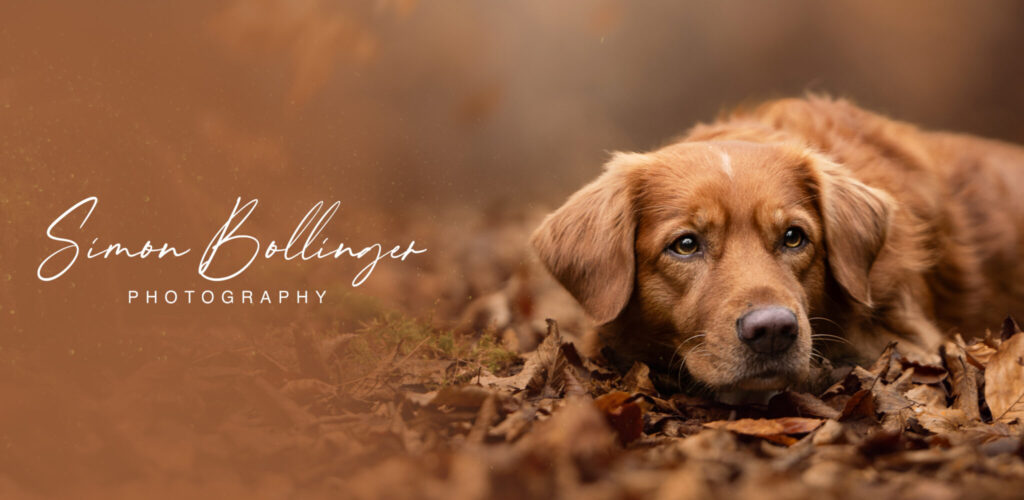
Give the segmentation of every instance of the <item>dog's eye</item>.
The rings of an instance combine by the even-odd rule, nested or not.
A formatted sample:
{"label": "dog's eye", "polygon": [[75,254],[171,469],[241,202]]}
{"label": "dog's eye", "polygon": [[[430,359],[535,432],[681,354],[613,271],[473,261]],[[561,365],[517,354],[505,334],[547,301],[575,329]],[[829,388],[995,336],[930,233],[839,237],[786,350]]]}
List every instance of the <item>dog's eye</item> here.
{"label": "dog's eye", "polygon": [[690,256],[699,252],[700,248],[700,243],[695,235],[687,234],[689,235],[684,235],[678,238],[670,245],[669,249],[676,254],[683,256]]}
{"label": "dog's eye", "polygon": [[806,235],[803,230],[797,227],[789,227],[783,235],[783,245],[788,248],[793,249],[799,248],[805,245],[807,240]]}

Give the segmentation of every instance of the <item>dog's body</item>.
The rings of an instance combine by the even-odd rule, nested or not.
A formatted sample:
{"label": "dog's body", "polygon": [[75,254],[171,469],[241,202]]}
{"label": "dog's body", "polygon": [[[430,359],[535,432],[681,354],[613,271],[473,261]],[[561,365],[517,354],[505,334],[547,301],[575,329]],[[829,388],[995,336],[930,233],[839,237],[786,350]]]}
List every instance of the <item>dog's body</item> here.
{"label": "dog's body", "polygon": [[1024,219],[1024,148],[962,135],[929,132],[873,114],[840,100],[810,98],[777,101],[695,128],[680,141],[648,154],[616,154],[599,178],[575,194],[535,232],[532,242],[544,264],[601,326],[599,340],[621,359],[643,361],[666,372],[684,369],[697,381],[715,390],[773,390],[805,380],[814,354],[863,360],[874,357],[893,339],[906,354],[927,357],[949,333],[977,334],[997,325],[1008,314],[1024,311]]}

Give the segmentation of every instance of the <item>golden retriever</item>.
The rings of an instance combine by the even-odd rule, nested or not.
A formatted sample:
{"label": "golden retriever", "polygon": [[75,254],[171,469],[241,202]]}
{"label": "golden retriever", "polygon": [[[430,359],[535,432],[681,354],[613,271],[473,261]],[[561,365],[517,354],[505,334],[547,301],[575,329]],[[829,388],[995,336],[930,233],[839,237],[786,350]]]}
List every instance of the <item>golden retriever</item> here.
{"label": "golden retriever", "polygon": [[812,97],[774,101],[694,128],[679,141],[649,153],[616,153],[598,178],[575,193],[537,229],[530,240],[541,261],[600,326],[597,339],[620,359],[641,361],[668,373],[685,370],[693,380],[714,391],[772,391],[803,382],[816,355],[862,361],[873,358],[893,339],[907,356],[933,357],[939,343],[951,332],[979,333],[1024,306],[1024,211],[1024,147],[969,136],[927,131],[865,111],[843,100]]}

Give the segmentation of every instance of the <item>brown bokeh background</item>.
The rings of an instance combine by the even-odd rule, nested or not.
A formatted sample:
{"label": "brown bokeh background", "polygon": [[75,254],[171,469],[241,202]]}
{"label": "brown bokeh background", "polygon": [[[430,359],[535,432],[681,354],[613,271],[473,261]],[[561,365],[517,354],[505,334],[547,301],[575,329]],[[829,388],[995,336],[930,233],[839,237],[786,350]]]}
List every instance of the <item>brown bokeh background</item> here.
{"label": "brown bokeh background", "polygon": [[[443,319],[456,316],[461,305],[509,277],[506,271],[482,270],[491,259],[517,260],[521,232],[502,229],[509,220],[523,228],[595,174],[609,151],[655,148],[695,123],[737,104],[813,91],[847,97],[866,107],[931,128],[944,128],[1024,143],[1024,5],[1014,1],[672,2],[429,1],[187,0],[175,2],[5,2],[0,5],[0,368],[0,409],[0,469],[16,471],[0,481],[18,491],[47,491],[47,471],[87,483],[89,473],[63,458],[82,424],[72,414],[109,395],[111,381],[169,355],[194,356],[218,346],[269,338],[297,323],[344,329],[388,307]],[[239,196],[261,200],[246,228],[265,241],[286,239],[303,214],[318,200],[343,203],[325,236],[360,247],[376,242],[393,245],[415,240],[430,251],[405,263],[384,262],[359,290],[347,285],[356,271],[350,263],[262,261],[230,283],[208,283],[195,273],[198,255]],[[150,239],[192,249],[190,256],[173,261],[83,260],[56,282],[36,280],[36,267],[58,245],[44,238],[48,222],[76,202],[94,194],[101,201],[77,239],[138,246]],[[151,306],[126,304],[128,289],[331,289],[326,306]]]}

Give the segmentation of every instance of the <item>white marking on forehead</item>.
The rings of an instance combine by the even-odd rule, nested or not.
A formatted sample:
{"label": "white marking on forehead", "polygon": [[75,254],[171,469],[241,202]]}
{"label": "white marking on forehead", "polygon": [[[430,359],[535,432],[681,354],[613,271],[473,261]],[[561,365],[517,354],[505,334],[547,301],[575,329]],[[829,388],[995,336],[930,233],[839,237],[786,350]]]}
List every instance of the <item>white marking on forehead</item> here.
{"label": "white marking on forehead", "polygon": [[731,164],[731,159],[729,155],[723,151],[719,152],[722,162],[722,169],[725,174],[731,179],[733,178],[733,170]]}

